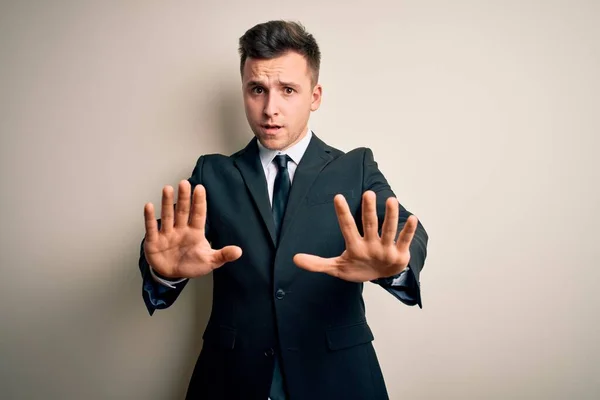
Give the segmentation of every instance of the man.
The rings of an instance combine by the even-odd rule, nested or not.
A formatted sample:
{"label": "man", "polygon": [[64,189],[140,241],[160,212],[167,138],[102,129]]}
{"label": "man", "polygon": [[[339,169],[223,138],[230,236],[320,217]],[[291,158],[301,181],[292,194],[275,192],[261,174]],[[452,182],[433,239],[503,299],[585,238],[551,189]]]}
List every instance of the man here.
{"label": "man", "polygon": [[318,81],[320,51],[314,38],[297,23],[273,21],[251,27],[240,39],[242,89],[247,119],[255,137],[244,149],[230,156],[214,154],[201,156],[189,179],[179,183],[176,206],[172,187],[163,188],[161,218],[157,224],[152,203],[145,206],[146,233],[139,261],[143,279],[143,297],[150,313],[171,306],[189,279],[212,273],[214,285],[212,313],[203,336],[204,344],[188,388],[187,399],[388,399],[384,381],[372,344],[373,336],[367,323],[362,295],[363,282],[374,281],[408,305],[420,304],[419,275],[426,257],[427,234],[421,224],[398,202],[367,147],[344,153],[322,142],[308,127],[309,114],[320,107],[322,88]]}

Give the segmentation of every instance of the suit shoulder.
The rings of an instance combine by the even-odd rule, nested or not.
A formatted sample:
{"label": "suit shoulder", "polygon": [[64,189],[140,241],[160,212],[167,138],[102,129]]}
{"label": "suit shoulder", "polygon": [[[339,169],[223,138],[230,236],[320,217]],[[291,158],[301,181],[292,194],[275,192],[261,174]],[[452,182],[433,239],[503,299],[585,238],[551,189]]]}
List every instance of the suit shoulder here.
{"label": "suit shoulder", "polygon": [[367,147],[357,147],[343,154],[344,157],[349,159],[356,160],[364,161],[366,159],[372,159],[373,157],[373,153],[371,149]]}
{"label": "suit shoulder", "polygon": [[201,155],[198,161],[198,163],[202,162],[206,165],[220,164],[224,163],[233,162],[231,161],[235,158],[233,155],[229,156],[224,154],[216,153],[210,153]]}
{"label": "suit shoulder", "polygon": [[334,158],[338,158],[345,155],[346,153],[343,151],[338,149],[331,146],[328,146],[328,151]]}
{"label": "suit shoulder", "polygon": [[228,155],[220,153],[207,153],[200,156],[197,162],[197,165],[200,165],[216,167],[221,167],[225,165],[233,165],[236,159],[242,157],[248,150],[249,152],[254,141],[250,141],[247,146],[237,151],[232,154]]}
{"label": "suit shoulder", "polygon": [[219,169],[223,166],[227,164],[232,163],[231,158],[227,156],[222,154],[214,153],[207,153],[199,156],[193,169],[192,174],[193,179],[200,180],[202,176],[204,171],[211,171],[215,169]]}
{"label": "suit shoulder", "polygon": [[248,151],[248,146],[240,149],[228,156],[229,158],[233,159],[237,158],[241,156],[247,151]]}

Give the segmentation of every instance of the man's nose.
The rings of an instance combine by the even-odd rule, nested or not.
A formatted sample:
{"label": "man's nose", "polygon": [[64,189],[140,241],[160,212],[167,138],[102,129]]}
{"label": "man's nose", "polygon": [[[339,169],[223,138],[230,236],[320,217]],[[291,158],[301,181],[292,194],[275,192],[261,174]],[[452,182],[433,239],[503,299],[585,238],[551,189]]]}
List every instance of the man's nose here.
{"label": "man's nose", "polygon": [[280,100],[276,93],[271,92],[266,96],[266,100],[264,108],[264,114],[268,117],[270,117],[275,116],[279,114],[279,100]]}

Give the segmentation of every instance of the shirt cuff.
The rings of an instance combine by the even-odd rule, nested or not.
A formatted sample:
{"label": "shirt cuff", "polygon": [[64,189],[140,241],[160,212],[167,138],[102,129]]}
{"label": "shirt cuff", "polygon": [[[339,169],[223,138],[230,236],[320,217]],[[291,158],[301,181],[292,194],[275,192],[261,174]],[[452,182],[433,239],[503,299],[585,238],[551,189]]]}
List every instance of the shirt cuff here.
{"label": "shirt cuff", "polygon": [[408,274],[406,273],[409,271],[410,267],[406,267],[400,274],[400,275],[391,280],[390,285],[393,286],[408,286],[407,283]]}
{"label": "shirt cuff", "polygon": [[154,280],[163,285],[172,289],[176,288],[174,285],[178,284],[187,280],[187,278],[183,278],[175,281],[167,280],[158,276],[154,271],[152,267],[150,266],[149,265],[149,270],[151,275]]}

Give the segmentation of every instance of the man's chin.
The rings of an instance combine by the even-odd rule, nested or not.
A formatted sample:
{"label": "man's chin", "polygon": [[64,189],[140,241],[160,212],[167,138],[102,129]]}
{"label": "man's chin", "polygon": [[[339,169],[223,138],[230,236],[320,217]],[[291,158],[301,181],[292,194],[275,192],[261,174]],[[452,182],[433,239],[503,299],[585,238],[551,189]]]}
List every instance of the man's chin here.
{"label": "man's chin", "polygon": [[270,150],[280,150],[284,149],[287,145],[281,137],[272,135],[257,135],[257,138],[264,147]]}

